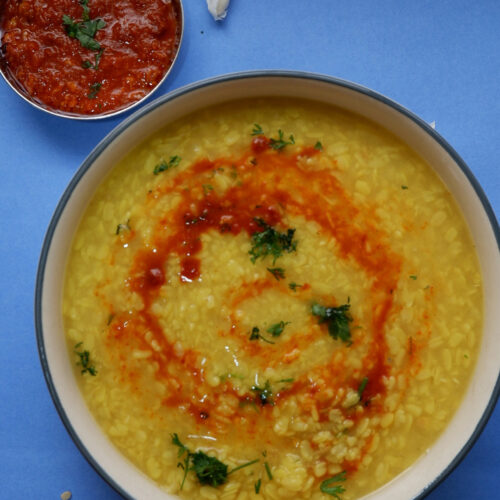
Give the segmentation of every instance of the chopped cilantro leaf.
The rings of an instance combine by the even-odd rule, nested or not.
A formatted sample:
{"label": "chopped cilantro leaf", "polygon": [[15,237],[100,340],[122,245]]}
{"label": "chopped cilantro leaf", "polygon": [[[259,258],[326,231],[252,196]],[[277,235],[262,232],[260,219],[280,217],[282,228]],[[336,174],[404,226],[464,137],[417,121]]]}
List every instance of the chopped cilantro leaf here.
{"label": "chopped cilantro leaf", "polygon": [[90,90],[87,96],[90,99],[95,99],[102,86],[102,84],[103,83],[97,82],[94,83],[90,85]]}
{"label": "chopped cilantro leaf", "polygon": [[349,303],[336,307],[326,307],[314,302],[312,306],[312,314],[318,317],[319,319],[318,323],[322,323],[326,322],[328,326],[328,331],[330,335],[335,340],[339,339],[348,345],[352,345],[351,335],[349,325],[352,321],[352,317],[349,311],[350,307]]}
{"label": "chopped cilantro leaf", "polygon": [[274,277],[277,281],[278,281],[285,278],[285,270],[282,268],[266,268]]}
{"label": "chopped cilantro leaf", "polygon": [[267,404],[274,406],[273,395],[269,380],[265,384],[263,388],[256,385],[252,386],[251,390],[256,393],[256,397],[262,406],[264,406]]}
{"label": "chopped cilantro leaf", "polygon": [[78,360],[77,365],[81,366],[81,374],[89,373],[92,376],[96,376],[97,371],[90,361],[90,352],[87,350],[80,350],[84,342],[80,342],[75,345],[74,349],[74,353],[79,357],[79,362]]}
{"label": "chopped cilantro leaf", "polygon": [[190,453],[191,464],[192,462],[191,468],[195,473],[201,485],[209,485],[213,487],[216,487],[225,483],[227,479],[228,471],[228,466],[216,458],[208,455],[203,452],[199,451],[194,453]]}
{"label": "chopped cilantro leaf", "polygon": [[346,491],[343,486],[339,485],[331,486],[335,483],[342,482],[346,480],[346,475],[348,474],[344,471],[330,478],[323,481],[320,485],[320,490],[324,493],[334,497],[339,500],[341,500],[340,494],[344,493]]}
{"label": "chopped cilantro leaf", "polygon": [[252,330],[250,337],[250,340],[258,340],[260,337],[260,329],[257,327],[253,327]]}
{"label": "chopped cilantro leaf", "polygon": [[285,251],[289,253],[296,251],[297,242],[293,240],[295,229],[287,229],[287,233],[281,233],[268,224],[261,218],[256,218],[254,219],[263,230],[253,233],[251,237],[252,243],[252,247],[249,253],[251,256],[251,260],[255,263],[258,258],[263,258],[268,255],[272,255],[273,259],[273,264],[283,253]]}
{"label": "chopped cilantro leaf", "polygon": [[299,288],[303,287],[303,285],[295,283],[296,282],[290,282],[288,286],[292,291],[296,291],[297,288]]}
{"label": "chopped cilantro leaf", "polygon": [[207,455],[201,451],[193,453],[181,442],[177,434],[175,432],[171,437],[174,445],[179,447],[178,456],[179,459],[185,455],[184,461],[178,463],[178,467],[183,468],[184,474],[180,489],[183,488],[187,475],[190,470],[194,471],[198,479],[201,484],[207,484],[215,487],[225,483],[227,479],[227,466],[216,458]]}
{"label": "chopped cilantro leaf", "polygon": [[255,482],[254,487],[254,489],[256,494],[259,494],[261,485],[261,479],[259,479]]}
{"label": "chopped cilantro leaf", "polygon": [[181,442],[179,438],[177,433],[175,433],[171,435],[172,443],[180,448],[178,452],[178,458],[182,457],[185,451],[189,452],[188,448]]}
{"label": "chopped cilantro leaf", "polygon": [[83,12],[82,17],[84,21],[91,19],[90,18],[90,10],[88,6],[88,0],[79,0],[79,2],[82,7]]}
{"label": "chopped cilantro leaf", "polygon": [[357,390],[360,400],[362,399],[362,396],[367,384],[369,380],[368,377],[364,377],[361,381],[359,385]]}
{"label": "chopped cilantro leaf", "polygon": [[172,444],[179,447],[178,456],[179,459],[184,456],[183,462],[178,462],[178,467],[183,468],[184,474],[180,489],[182,489],[188,472],[194,470],[200,484],[215,487],[219,486],[225,483],[229,474],[258,462],[258,459],[248,462],[228,471],[228,466],[216,458],[208,455],[201,451],[191,452],[180,440],[177,434],[171,434]]}
{"label": "chopped cilantro leaf", "polygon": [[99,66],[99,63],[103,53],[104,49],[101,48],[95,55],[94,53],[94,64],[93,64],[88,60],[86,60],[82,61],[82,67],[85,69],[93,68],[91,69],[97,70]]}
{"label": "chopped cilantro leaf", "polygon": [[258,124],[254,124],[254,128],[252,130],[252,134],[250,135],[254,136],[259,135],[263,135],[264,133],[262,127]]}
{"label": "chopped cilantro leaf", "polygon": [[262,340],[267,343],[272,344],[274,344],[275,343],[267,339],[260,334],[260,329],[257,327],[253,327],[249,338],[251,341],[254,340]]}
{"label": "chopped cilantro leaf", "polygon": [[269,480],[273,480],[273,476],[271,472],[270,467],[267,461],[265,463],[264,461],[264,466],[269,479]]}
{"label": "chopped cilantro leaf", "polygon": [[241,469],[252,465],[260,461],[260,459],[256,459],[251,461],[250,461],[238,466],[234,468],[228,472],[228,475],[233,473]]}
{"label": "chopped cilantro leaf", "polygon": [[80,2],[83,12],[81,22],[77,22],[68,15],[62,15],[62,23],[66,32],[69,37],[77,39],[82,47],[90,50],[97,51],[101,51],[101,45],[94,39],[97,31],[106,27],[106,22],[99,18],[91,19],[87,0]]}
{"label": "chopped cilantro leaf", "polygon": [[283,331],[286,325],[290,323],[291,322],[287,322],[281,321],[280,322],[272,325],[266,330],[269,333],[274,337],[279,337]]}
{"label": "chopped cilantro leaf", "polygon": [[179,447],[178,456],[179,460],[186,452],[186,455],[183,462],[179,462],[176,467],[181,467],[184,471],[183,477],[180,487],[181,491],[184,485],[185,480],[190,469],[189,463],[191,454],[189,450],[180,440],[177,434],[175,433],[171,435],[172,443],[173,444]]}
{"label": "chopped cilantro leaf", "polygon": [[319,141],[317,141],[314,147],[314,149],[319,150],[317,151],[322,151],[323,149],[322,143]]}
{"label": "chopped cilantro leaf", "polygon": [[284,134],[282,130],[278,130],[278,139],[271,138],[269,144],[271,148],[277,151],[281,151],[282,150],[288,145],[296,144],[293,135],[290,135],[288,141],[284,140]]}
{"label": "chopped cilantro leaf", "polygon": [[410,275],[409,278],[413,280],[417,280],[417,276],[415,275]]}
{"label": "chopped cilantro leaf", "polygon": [[154,167],[154,172],[153,170],[154,175],[157,175],[162,172],[166,171],[179,165],[181,159],[179,156],[175,155],[176,156],[171,156],[168,162],[167,163],[164,159]]}

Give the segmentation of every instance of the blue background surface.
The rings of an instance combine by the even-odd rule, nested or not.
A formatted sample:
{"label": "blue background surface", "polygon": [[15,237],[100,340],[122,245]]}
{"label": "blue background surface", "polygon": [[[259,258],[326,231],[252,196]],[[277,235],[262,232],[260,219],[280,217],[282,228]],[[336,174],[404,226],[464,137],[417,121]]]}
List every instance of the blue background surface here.
{"label": "blue background surface", "polygon": [[[322,73],[347,79],[371,88],[399,102],[428,122],[435,121],[438,132],[458,151],[482,185],[497,215],[500,211],[499,143],[500,139],[500,5],[498,1],[443,0],[439,1],[255,0],[232,0],[226,21],[215,23],[208,13],[204,0],[184,0],[186,22],[184,40],[178,62],[156,97],[191,82],[229,72],[252,69],[295,69]],[[0,84],[0,307],[0,499],[59,499],[62,492],[71,489],[74,499],[116,499],[120,498],[88,465],[67,434],[52,403],[43,378],[36,347],[33,317],[33,301],[36,269],[44,234],[56,205],[68,182],[88,153],[124,117],[91,123],[65,120],[42,113],[18,98],[2,80]],[[500,410],[498,406],[479,440],[458,468],[428,496],[429,500],[466,498],[473,499],[500,499]]]}

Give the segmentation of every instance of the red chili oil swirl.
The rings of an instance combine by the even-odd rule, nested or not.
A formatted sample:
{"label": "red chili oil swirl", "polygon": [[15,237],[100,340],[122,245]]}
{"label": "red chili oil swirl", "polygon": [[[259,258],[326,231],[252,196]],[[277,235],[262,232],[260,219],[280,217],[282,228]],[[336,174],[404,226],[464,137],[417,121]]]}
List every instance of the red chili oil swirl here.
{"label": "red chili oil swirl", "polygon": [[[250,390],[242,397],[227,380],[214,388],[206,384],[204,368],[200,363],[201,354],[189,349],[179,355],[168,340],[151,308],[165,283],[165,272],[169,256],[176,255],[180,259],[179,280],[186,286],[203,276],[203,263],[198,256],[202,248],[201,235],[210,231],[235,235],[245,232],[249,237],[262,230],[259,220],[282,231],[286,229],[283,218],[288,214],[316,222],[325,236],[335,240],[341,257],[365,272],[370,283],[371,324],[365,326],[372,336],[363,362],[364,372],[346,379],[344,365],[332,361],[309,370],[321,383],[311,381],[310,377],[299,378],[273,395],[273,405],[279,405],[292,396],[301,395],[303,409],[314,406],[318,412],[320,421],[326,421],[334,399],[327,390],[329,382],[357,390],[364,376],[368,381],[362,395],[362,413],[355,408],[341,409],[345,417],[356,421],[363,415],[381,412],[385,390],[384,377],[390,372],[387,362],[388,350],[385,339],[385,328],[393,307],[393,292],[397,286],[402,259],[390,249],[388,236],[378,228],[372,215],[355,204],[334,174],[335,166],[325,171],[308,168],[307,160],[321,153],[313,148],[302,148],[294,154],[271,150],[268,138],[260,136],[253,140],[248,152],[238,158],[203,159],[159,186],[154,193],[154,199],[173,193],[181,196],[181,200],[174,209],[159,221],[151,247],[137,252],[130,273],[129,285],[142,299],[144,308],[135,314],[136,323],[143,326],[137,330],[137,341],[147,348],[142,332],[147,328],[160,348],[153,352],[153,360],[159,364],[158,376],[170,388],[162,404],[190,414],[204,429],[217,432],[221,425],[217,420],[221,398],[228,394],[237,397],[241,403],[252,402],[261,406],[261,413],[252,415],[240,408],[231,418],[234,423],[243,426],[247,435],[257,433],[257,420],[270,417],[269,408]],[[273,358],[303,347],[313,339],[309,331],[283,342],[275,352],[258,342],[245,342],[245,353],[262,360],[263,366],[272,366]],[[229,166],[239,179],[237,184],[220,193],[215,189],[201,189],[211,174]],[[269,287],[284,287],[270,275],[269,280],[259,284],[239,284],[232,301],[232,307],[248,296],[248,288],[255,294]],[[171,364],[182,368],[183,377],[174,377],[168,369]],[[367,342],[361,333],[353,333],[353,343]],[[307,285],[301,293],[314,298],[314,287]],[[229,334],[235,336],[242,333],[234,320]],[[115,337],[122,323],[118,319],[111,330]],[[346,469],[355,470],[358,463],[345,463]]]}

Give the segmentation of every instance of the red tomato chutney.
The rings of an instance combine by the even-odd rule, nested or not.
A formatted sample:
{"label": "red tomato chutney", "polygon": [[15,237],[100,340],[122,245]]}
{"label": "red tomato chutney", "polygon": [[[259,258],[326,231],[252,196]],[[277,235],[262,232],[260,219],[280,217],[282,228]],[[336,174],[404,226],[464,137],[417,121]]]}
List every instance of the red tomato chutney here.
{"label": "red tomato chutney", "polygon": [[172,0],[117,0],[110,2],[99,0],[53,0],[49,3],[39,0],[6,0],[1,21],[1,44],[0,59],[5,72],[12,78],[32,97],[42,105],[69,113],[89,115],[106,113],[122,109],[146,96],[160,81],[173,62],[179,47],[181,32],[181,16],[179,4]]}

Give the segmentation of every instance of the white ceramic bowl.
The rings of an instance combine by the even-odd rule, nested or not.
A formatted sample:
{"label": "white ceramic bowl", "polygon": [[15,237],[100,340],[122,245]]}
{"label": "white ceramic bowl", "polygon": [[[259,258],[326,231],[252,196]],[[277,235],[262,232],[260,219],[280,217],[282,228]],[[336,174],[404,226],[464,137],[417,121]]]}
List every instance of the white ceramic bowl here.
{"label": "white ceramic bowl", "polygon": [[453,149],[430,126],[401,106],[381,95],[355,84],[325,76],[283,71],[237,73],[201,82],[180,89],[156,100],[127,119],[106,137],[91,153],[77,172],[60,200],[47,232],[41,255],[37,279],[35,309],[37,337],[42,366],[51,395],[63,422],[81,452],[105,480],[126,498],[156,500],[173,498],[161,490],[122,455],[109,441],[88,410],[76,382],[68,354],[63,328],[61,307],[63,286],[63,269],[75,229],[86,206],[99,184],[122,156],[164,125],[201,108],[235,99],[268,96],[284,96],[309,99],[337,106],[366,117],[392,132],[416,151],[439,175],[454,196],[466,219],[476,246],[483,274],[485,297],[485,317],[483,338],[477,367],[463,402],[447,428],[435,444],[416,463],[385,486],[367,496],[367,500],[407,499],[422,498],[456,466],[475,442],[492,412],[500,391],[500,339],[497,332],[500,319],[500,260],[499,255],[500,231],[493,212],[482,190],[469,169]]}

